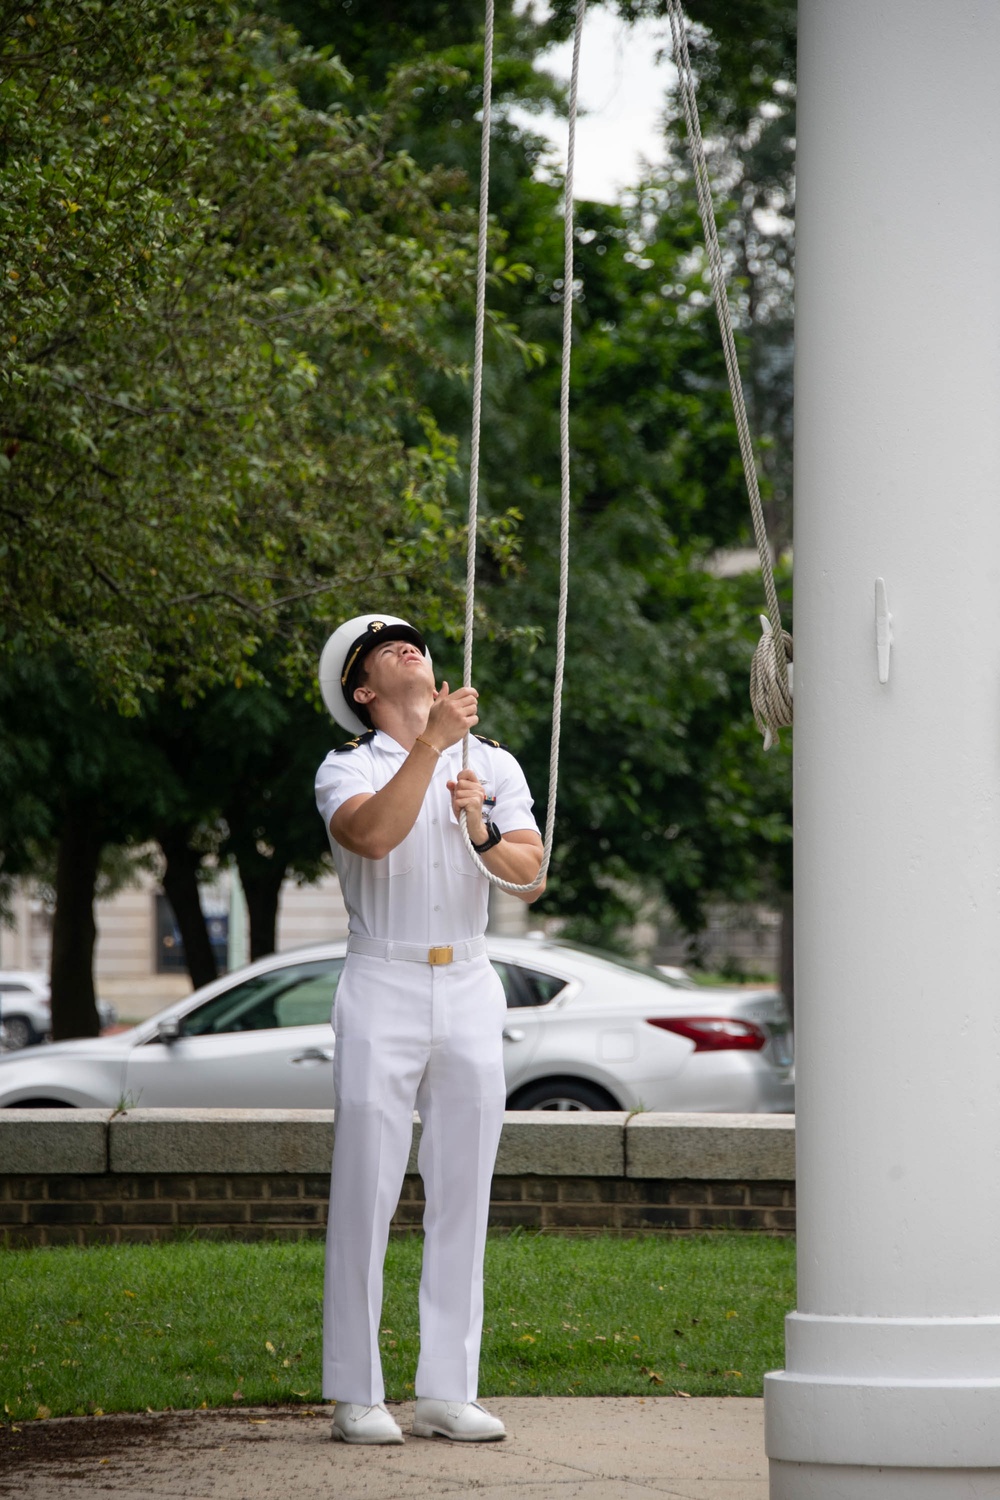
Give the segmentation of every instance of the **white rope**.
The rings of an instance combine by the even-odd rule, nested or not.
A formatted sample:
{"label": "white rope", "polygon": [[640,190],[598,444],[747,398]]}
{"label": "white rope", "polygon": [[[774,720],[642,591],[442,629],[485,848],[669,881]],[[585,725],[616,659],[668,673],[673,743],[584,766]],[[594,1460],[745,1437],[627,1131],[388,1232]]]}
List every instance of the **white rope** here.
{"label": "white rope", "polygon": [[[570,492],[569,405],[574,274],[573,182],[580,47],[586,0],[577,0],[570,90],[567,164],[565,177],[562,360],[560,396],[560,467],[561,471],[560,562],[548,799],[542,861],[537,876],[527,885],[506,881],[488,869],[472,847],[464,809],[459,820],[466,845],[479,871],[495,885],[513,894],[528,894],[543,885],[550,861],[554,839],[568,595]],[[464,658],[464,685],[471,686],[474,617],[485,307],[494,8],[493,0],[486,0],[483,107],[474,356]],[[469,769],[469,735],[463,742],[463,769]]]}
{"label": "white rope", "polygon": [[711,272],[714,295],[739,440],[767,606],[767,617],[761,616],[762,636],[756,647],[751,668],[751,699],[756,725],[764,736],[764,750],[780,742],[779,730],[792,725],[792,694],[789,664],[792,659],[792,637],[782,627],[771,556],[761,502],[757,471],[735,345],[723,260],[718,237],[706,157],[697,106],[695,82],[688,49],[686,28],[679,0],[666,0],[673,41],[673,56],[679,80],[700,213]]}

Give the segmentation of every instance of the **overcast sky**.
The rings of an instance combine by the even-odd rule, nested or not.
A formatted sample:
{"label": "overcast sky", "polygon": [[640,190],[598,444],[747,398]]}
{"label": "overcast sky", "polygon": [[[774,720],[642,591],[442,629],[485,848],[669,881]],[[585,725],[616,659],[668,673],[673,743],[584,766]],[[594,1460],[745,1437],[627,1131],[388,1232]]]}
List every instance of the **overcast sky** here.
{"label": "overcast sky", "polygon": [[[613,202],[620,188],[633,185],[641,175],[641,160],[658,161],[663,156],[659,124],[665,93],[675,74],[669,60],[656,65],[655,58],[670,33],[667,19],[641,21],[631,28],[603,6],[589,8],[582,35],[579,91],[582,114],[577,126],[574,197]],[[560,160],[565,163],[566,122],[550,116],[536,117],[516,112],[513,117],[549,135],[557,147]],[[572,65],[572,41],[544,55],[542,65],[568,82]]]}

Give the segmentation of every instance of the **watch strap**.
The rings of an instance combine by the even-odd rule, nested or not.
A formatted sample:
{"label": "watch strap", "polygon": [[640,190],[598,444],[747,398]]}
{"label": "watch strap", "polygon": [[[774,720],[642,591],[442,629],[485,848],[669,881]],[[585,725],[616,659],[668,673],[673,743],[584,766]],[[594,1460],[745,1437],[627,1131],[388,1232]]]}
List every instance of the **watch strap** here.
{"label": "watch strap", "polygon": [[487,821],[485,825],[487,832],[487,836],[485,840],[478,844],[473,843],[472,848],[476,853],[481,855],[497,845],[501,840],[502,836],[499,830],[493,822]]}

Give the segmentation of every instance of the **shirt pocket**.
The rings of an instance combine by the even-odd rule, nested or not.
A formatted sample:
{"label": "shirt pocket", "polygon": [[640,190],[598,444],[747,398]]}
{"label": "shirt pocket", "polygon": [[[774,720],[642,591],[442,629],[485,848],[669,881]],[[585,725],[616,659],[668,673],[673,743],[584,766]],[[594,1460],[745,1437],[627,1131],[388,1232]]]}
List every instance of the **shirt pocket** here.
{"label": "shirt pocket", "polygon": [[[482,879],[482,875],[467,848],[458,819],[452,810],[449,814],[448,841],[448,861],[451,869],[460,875]],[[484,818],[490,815],[484,812]]]}

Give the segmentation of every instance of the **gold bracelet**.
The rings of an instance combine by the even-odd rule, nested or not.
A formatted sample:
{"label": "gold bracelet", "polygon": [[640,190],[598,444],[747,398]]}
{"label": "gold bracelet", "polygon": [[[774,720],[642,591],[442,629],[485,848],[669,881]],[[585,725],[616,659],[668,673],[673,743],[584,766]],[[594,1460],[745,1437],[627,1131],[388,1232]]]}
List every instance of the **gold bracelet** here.
{"label": "gold bracelet", "polygon": [[434,745],[423,737],[419,735],[416,738],[416,742],[423,743],[433,750],[436,755],[440,758],[442,752]]}

